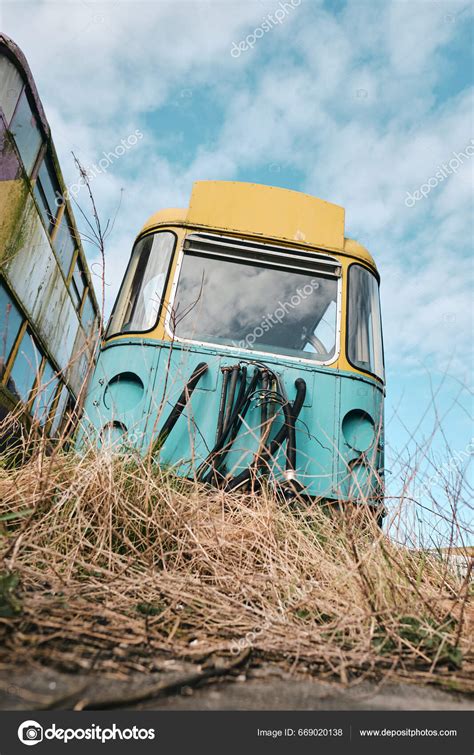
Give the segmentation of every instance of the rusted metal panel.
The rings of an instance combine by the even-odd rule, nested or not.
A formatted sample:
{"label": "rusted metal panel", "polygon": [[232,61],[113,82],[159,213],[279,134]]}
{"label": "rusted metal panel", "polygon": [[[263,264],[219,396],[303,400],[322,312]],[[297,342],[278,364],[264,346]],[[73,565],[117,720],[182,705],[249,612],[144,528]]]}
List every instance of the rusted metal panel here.
{"label": "rusted metal panel", "polygon": [[9,182],[19,179],[21,175],[21,167],[16,153],[7,132],[6,126],[2,118],[0,118],[0,182],[8,181]]}
{"label": "rusted metal panel", "polygon": [[4,121],[0,117],[0,263],[14,254],[16,248],[20,242],[22,228],[21,219],[28,191],[27,181],[23,179],[20,163]]}
{"label": "rusted metal panel", "polygon": [[4,273],[13,289],[20,300],[29,319],[46,345],[49,352],[61,368],[65,367],[70,359],[79,324],[78,317],[63,279],[57,262],[52,251],[49,240],[37,212],[33,199],[29,196],[21,219],[22,237],[19,246],[4,267]]}

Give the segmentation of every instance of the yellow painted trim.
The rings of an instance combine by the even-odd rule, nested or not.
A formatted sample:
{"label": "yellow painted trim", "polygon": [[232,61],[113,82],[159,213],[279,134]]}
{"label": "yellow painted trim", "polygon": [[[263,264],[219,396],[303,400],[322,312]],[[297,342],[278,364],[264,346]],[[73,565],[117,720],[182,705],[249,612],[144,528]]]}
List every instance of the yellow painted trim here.
{"label": "yellow painted trim", "polygon": [[181,225],[186,223],[187,209],[175,208],[166,208],[168,209],[163,209],[153,214],[146,222],[140,231],[139,236],[158,226],[165,225]]}
{"label": "yellow painted trim", "polygon": [[59,208],[58,213],[55,220],[55,223],[51,232],[49,235],[50,240],[53,245],[58,232],[60,224],[62,220],[65,210],[64,203]]}
{"label": "yellow painted trim", "polygon": [[77,247],[73,253],[72,259],[69,270],[66,280],[66,286],[69,288],[70,285],[72,280],[74,271],[76,266],[77,260],[79,257],[79,250]]}
{"label": "yellow painted trim", "polygon": [[78,311],[77,312],[82,326],[82,316],[85,303],[86,300],[90,290],[90,288],[87,284],[84,289],[84,291],[80,306]]}
{"label": "yellow painted trim", "polygon": [[41,360],[38,370],[36,373],[35,379],[29,395],[28,399],[26,403],[27,411],[31,414],[32,412],[33,404],[38,395],[41,385],[41,381],[44,371],[47,360],[46,356],[43,353]]}
{"label": "yellow painted trim", "polygon": [[2,379],[2,383],[6,385],[8,380],[19,349],[19,346],[26,331],[28,326],[28,321],[25,319],[21,325],[8,360],[5,366],[4,374]]}

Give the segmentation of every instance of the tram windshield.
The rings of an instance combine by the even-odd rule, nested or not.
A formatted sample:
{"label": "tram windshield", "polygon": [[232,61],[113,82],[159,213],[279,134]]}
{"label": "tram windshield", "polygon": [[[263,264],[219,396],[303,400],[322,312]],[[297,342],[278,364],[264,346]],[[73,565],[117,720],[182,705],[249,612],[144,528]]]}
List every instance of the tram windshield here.
{"label": "tram windshield", "polygon": [[216,255],[189,252],[184,253],[169,325],[176,337],[206,343],[227,345],[259,352],[281,354],[323,362],[331,361],[338,350],[337,320],[338,275],[328,271],[320,272],[322,265],[312,265],[306,260],[298,266],[291,261],[291,255],[284,255],[285,259],[262,261],[263,254],[231,254],[227,250]]}

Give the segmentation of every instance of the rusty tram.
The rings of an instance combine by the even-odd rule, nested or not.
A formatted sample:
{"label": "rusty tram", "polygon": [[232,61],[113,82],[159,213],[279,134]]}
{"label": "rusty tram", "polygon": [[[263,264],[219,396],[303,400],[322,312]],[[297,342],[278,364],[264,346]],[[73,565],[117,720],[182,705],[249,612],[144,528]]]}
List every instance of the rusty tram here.
{"label": "rusty tram", "polygon": [[79,443],[95,442],[151,453],[174,472],[233,490],[270,482],[288,495],[302,495],[331,502],[362,501],[378,508],[383,496],[384,437],[383,428],[384,371],[378,271],[371,255],[362,245],[344,236],[344,208],[301,193],[267,186],[237,182],[207,181],[195,183],[187,209],[164,209],[152,216],[138,234],[89,387]]}
{"label": "rusty tram", "polygon": [[66,189],[56,155],[49,126],[28,64],[21,50],[6,35],[0,34],[0,419],[19,407],[22,419],[29,425],[34,422],[51,437],[61,433],[74,410],[93,358],[98,334],[99,310],[81,242],[69,202],[64,199]]}

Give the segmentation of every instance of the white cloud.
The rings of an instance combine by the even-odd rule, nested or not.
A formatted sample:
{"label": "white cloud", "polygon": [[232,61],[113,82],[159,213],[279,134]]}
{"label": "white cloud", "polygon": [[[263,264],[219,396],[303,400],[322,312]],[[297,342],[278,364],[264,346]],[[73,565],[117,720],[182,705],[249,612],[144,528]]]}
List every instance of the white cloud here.
{"label": "white cloud", "polygon": [[[441,183],[411,209],[405,206],[405,196],[430,178],[453,151],[462,151],[472,136],[472,94],[466,90],[449,100],[438,101],[439,86],[453,62],[443,52],[467,22],[467,3],[454,2],[349,3],[336,15],[306,0],[283,23],[237,60],[230,55],[231,45],[249,34],[278,2],[176,2],[9,3],[4,10],[4,27],[25,51],[39,87],[68,182],[74,178],[69,150],[74,149],[87,165],[139,127],[145,138],[92,185],[103,216],[111,216],[124,186],[123,204],[109,246],[109,302],[116,290],[134,237],[147,216],[161,207],[186,205],[193,179],[234,178],[243,171],[259,175],[273,163],[294,169],[304,177],[301,189],[346,206],[347,230],[372,250],[382,271],[386,350],[390,359],[412,366],[429,359],[445,365],[454,352],[462,371],[470,335],[467,282],[462,260],[472,233],[472,200],[470,183],[474,160]],[[167,136],[146,128],[147,117],[162,105],[177,102],[183,90],[191,91],[197,108],[203,86],[225,107],[214,145],[203,145],[197,132],[193,156],[181,169],[161,152],[166,141],[181,146],[176,133]],[[181,110],[176,107],[177,133]]]}

